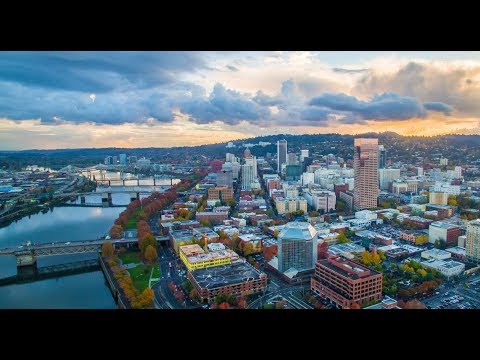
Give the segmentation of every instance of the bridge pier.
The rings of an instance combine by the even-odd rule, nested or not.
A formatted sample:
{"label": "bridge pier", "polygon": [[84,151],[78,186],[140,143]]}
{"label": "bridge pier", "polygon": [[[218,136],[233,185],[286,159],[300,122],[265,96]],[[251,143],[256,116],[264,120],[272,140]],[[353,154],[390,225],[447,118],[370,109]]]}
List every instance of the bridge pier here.
{"label": "bridge pier", "polygon": [[84,196],[80,196],[81,204],[85,204],[86,200],[86,197]]}
{"label": "bridge pier", "polygon": [[130,195],[130,201],[139,200],[140,200],[140,193],[138,192],[131,192]]}
{"label": "bridge pier", "polygon": [[113,205],[112,200],[112,194],[109,192],[105,192],[103,193],[102,194],[102,205],[106,206],[110,206]]}
{"label": "bridge pier", "polygon": [[137,181],[137,186],[140,186],[140,182],[138,178]]}
{"label": "bridge pier", "polygon": [[156,186],[156,180],[155,175],[153,179],[154,181],[154,186]]}
{"label": "bridge pier", "polygon": [[16,263],[17,267],[21,267],[30,266],[36,267],[36,261],[37,261],[36,257],[32,251],[21,251],[23,252],[19,252],[15,253],[16,259]]}
{"label": "bridge pier", "polygon": [[125,179],[123,179],[122,182],[123,182],[123,186],[125,186]]}

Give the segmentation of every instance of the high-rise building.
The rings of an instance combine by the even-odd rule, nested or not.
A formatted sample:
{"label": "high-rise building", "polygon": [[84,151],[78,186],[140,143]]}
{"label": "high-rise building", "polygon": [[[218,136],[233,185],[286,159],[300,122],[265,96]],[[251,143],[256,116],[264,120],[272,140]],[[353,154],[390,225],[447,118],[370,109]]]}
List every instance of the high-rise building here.
{"label": "high-rise building", "polygon": [[417,167],[417,176],[422,176],[424,175],[424,171],[423,167]]}
{"label": "high-rise building", "polygon": [[118,157],[117,156],[113,156],[112,159],[113,165],[116,165],[118,162]]}
{"label": "high-rise building", "polygon": [[125,165],[123,166],[127,165],[127,155],[125,154],[121,154],[120,153],[119,158],[120,165]]}
{"label": "high-rise building", "polygon": [[279,140],[277,143],[277,172],[281,174],[281,166],[282,164],[286,164],[287,160],[287,141],[283,139],[284,140]]}
{"label": "high-rise building", "polygon": [[315,267],[315,274],[311,281],[311,290],[322,297],[326,297],[335,304],[343,309],[351,308],[355,305],[361,306],[366,303],[382,299],[382,273],[370,269],[356,262],[338,256],[318,261]]}
{"label": "high-rise building", "polygon": [[317,232],[308,222],[291,222],[286,224],[278,236],[278,270],[281,272],[285,272],[289,270],[304,271],[314,269],[317,256]]}
{"label": "high-rise building", "polygon": [[287,165],[297,165],[298,161],[295,153],[288,153],[287,156]]}
{"label": "high-rise building", "polygon": [[354,180],[355,184],[354,191],[354,209],[359,210],[373,208],[377,207],[378,189],[378,139],[374,138],[356,138],[354,141]]}
{"label": "high-rise building", "polygon": [[306,172],[308,168],[312,163],[313,162],[313,158],[311,157],[304,157],[302,164],[302,172]]}
{"label": "high-rise building", "polygon": [[242,170],[242,190],[251,190],[252,183],[255,179],[254,174],[253,160],[251,164],[245,164],[241,166]]}
{"label": "high-rise building", "polygon": [[111,156],[107,156],[104,160],[104,164],[107,165],[112,165],[113,163],[113,157]]}
{"label": "high-rise building", "polygon": [[292,165],[288,164],[290,165],[286,165],[286,170],[285,172],[287,181],[299,181],[302,173],[301,169],[301,165]]}
{"label": "high-rise building", "polygon": [[309,157],[309,150],[307,149],[302,149],[301,151],[300,160],[303,164],[304,158]]}
{"label": "high-rise building", "polygon": [[380,169],[384,169],[386,165],[386,159],[387,153],[385,148],[384,145],[378,145],[378,168]]}
{"label": "high-rise building", "polygon": [[400,178],[400,169],[388,169],[380,168],[378,171],[379,181],[379,185],[381,190],[387,190],[390,182],[392,182]]}
{"label": "high-rise building", "polygon": [[234,154],[230,153],[226,153],[226,161],[229,162],[236,162],[237,160]]}
{"label": "high-rise building", "polygon": [[233,185],[233,174],[232,170],[222,170],[218,172],[217,173],[217,186],[223,186],[232,187]]}
{"label": "high-rise building", "polygon": [[444,166],[448,165],[448,158],[442,158],[444,157],[440,158],[439,163],[440,166]]}
{"label": "high-rise building", "polygon": [[466,238],[466,256],[470,259],[476,261],[480,261],[480,219],[470,221],[467,225]]}
{"label": "high-rise building", "polygon": [[136,164],[137,160],[137,156],[129,156],[128,159],[129,164]]}
{"label": "high-rise building", "polygon": [[253,166],[254,179],[258,177],[257,160],[255,156],[250,156],[246,158],[245,159],[245,164],[247,164]]}

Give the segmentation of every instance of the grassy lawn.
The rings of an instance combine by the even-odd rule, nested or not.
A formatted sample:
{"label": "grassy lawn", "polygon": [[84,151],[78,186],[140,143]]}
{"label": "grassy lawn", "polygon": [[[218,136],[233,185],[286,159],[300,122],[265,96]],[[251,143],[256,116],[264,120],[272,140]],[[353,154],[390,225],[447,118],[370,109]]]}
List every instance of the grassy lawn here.
{"label": "grassy lawn", "polygon": [[139,255],[141,254],[137,251],[130,251],[128,250],[119,254],[119,258],[122,260],[123,264],[138,263],[142,262],[141,261]]}
{"label": "grassy lawn", "polygon": [[151,266],[143,265],[145,264],[141,264],[131,269],[126,270],[129,272],[129,273],[134,283],[136,288],[141,292],[146,288],[148,287],[149,283],[151,268]]}
{"label": "grassy lawn", "polygon": [[126,229],[136,229],[136,228],[138,217],[143,211],[142,209],[139,209],[135,211],[132,216],[127,223],[125,230]]}
{"label": "grassy lawn", "polygon": [[157,263],[154,267],[153,274],[152,273],[152,278],[159,278],[161,274],[160,269],[158,264]]}

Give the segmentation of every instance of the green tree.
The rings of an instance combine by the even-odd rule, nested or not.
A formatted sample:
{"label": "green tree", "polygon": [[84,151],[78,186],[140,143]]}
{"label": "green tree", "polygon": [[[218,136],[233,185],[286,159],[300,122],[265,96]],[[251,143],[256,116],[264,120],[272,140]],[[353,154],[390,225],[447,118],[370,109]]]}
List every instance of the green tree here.
{"label": "green tree", "polygon": [[452,206],[456,206],[458,205],[457,201],[457,197],[454,195],[450,195],[448,198],[448,205]]}
{"label": "green tree", "polygon": [[349,240],[346,235],[342,232],[340,232],[338,237],[337,238],[337,242],[341,244],[343,243],[347,243],[350,242],[350,238]]}
{"label": "green tree", "polygon": [[102,244],[102,256],[109,258],[110,257],[114,254],[114,249],[112,243],[109,241],[107,241]]}
{"label": "green tree", "polygon": [[444,250],[446,247],[446,243],[444,239],[437,239],[436,241],[435,239],[434,247],[440,249]]}
{"label": "green tree", "polygon": [[156,249],[151,245],[150,244],[146,247],[145,254],[145,259],[150,263],[154,263],[157,259],[158,257]]}
{"label": "green tree", "polygon": [[151,234],[147,234],[140,240],[139,245],[141,252],[144,253],[149,245],[151,245],[155,248],[157,247],[156,238]]}

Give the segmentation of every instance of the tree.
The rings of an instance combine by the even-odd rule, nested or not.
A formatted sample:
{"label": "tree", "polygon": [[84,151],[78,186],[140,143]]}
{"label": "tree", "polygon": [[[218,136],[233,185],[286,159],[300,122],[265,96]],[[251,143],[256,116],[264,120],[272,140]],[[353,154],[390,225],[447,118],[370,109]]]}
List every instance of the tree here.
{"label": "tree", "polygon": [[328,244],[326,241],[322,241],[324,242],[317,244],[317,255],[318,259],[326,259],[328,256]]}
{"label": "tree", "polygon": [[284,309],[286,304],[286,301],[285,300],[281,300],[277,302],[275,306],[276,309]]}
{"label": "tree", "polygon": [[145,254],[145,259],[150,263],[154,263],[157,259],[158,257],[156,249],[151,245],[150,244],[146,247]]}
{"label": "tree", "polygon": [[335,206],[337,211],[339,212],[343,212],[347,209],[347,205],[345,201],[341,199],[337,199],[336,202]]}
{"label": "tree", "polygon": [[148,288],[146,288],[136,299],[134,302],[134,308],[149,308],[153,306],[154,298],[154,293],[152,289]]}
{"label": "tree", "polygon": [[350,241],[343,232],[340,232],[339,236],[337,238],[338,243],[343,244],[341,243],[346,243],[350,242]]}
{"label": "tree", "polygon": [[434,247],[440,249],[444,250],[446,247],[446,243],[444,239],[437,239],[436,241],[435,239]]}
{"label": "tree", "polygon": [[266,212],[266,215],[270,218],[272,218],[274,215],[274,211],[272,209],[268,209]]}
{"label": "tree", "polygon": [[275,238],[278,238],[279,231],[277,230],[279,229],[275,229],[273,235]]}
{"label": "tree", "polygon": [[253,244],[250,242],[248,242],[244,245],[243,250],[243,255],[246,256],[247,256],[253,253]]}
{"label": "tree", "polygon": [[375,265],[377,265],[381,263],[381,259],[379,255],[376,250],[375,248],[372,253],[371,260],[372,258],[372,263]]}
{"label": "tree", "polygon": [[143,237],[144,238],[139,239],[139,247],[142,253],[145,253],[145,251],[148,246],[148,245],[152,245],[155,249],[157,247],[156,240],[156,239],[152,234],[148,234]]}
{"label": "tree", "polygon": [[361,309],[361,306],[357,303],[355,301],[355,304],[354,302],[350,308],[351,309]]}
{"label": "tree", "polygon": [[210,227],[212,226],[209,220],[203,219],[200,221],[200,225],[203,227]]}
{"label": "tree", "polygon": [[194,288],[192,288],[189,293],[189,297],[193,300],[194,299],[198,299],[199,297],[197,290]]}
{"label": "tree", "polygon": [[367,266],[371,264],[372,260],[371,254],[370,252],[365,250],[365,251],[362,252],[361,260],[362,264],[366,265]]}
{"label": "tree", "polygon": [[106,242],[102,244],[102,256],[109,258],[110,257],[114,254],[114,249],[112,244],[110,241],[106,241]]}
{"label": "tree", "polygon": [[110,237],[114,239],[118,239],[122,237],[123,233],[123,227],[120,225],[113,225],[110,229],[109,233]]}
{"label": "tree", "polygon": [[450,195],[448,198],[448,205],[452,206],[456,206],[458,205],[457,201],[457,197],[454,195]]}

